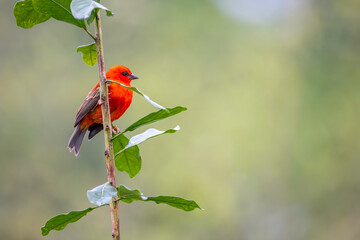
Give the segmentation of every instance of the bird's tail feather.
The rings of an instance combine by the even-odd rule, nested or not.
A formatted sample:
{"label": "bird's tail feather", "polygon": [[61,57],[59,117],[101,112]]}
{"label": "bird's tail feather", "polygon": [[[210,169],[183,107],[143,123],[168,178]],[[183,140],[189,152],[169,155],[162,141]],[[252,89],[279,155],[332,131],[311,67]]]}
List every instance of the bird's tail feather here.
{"label": "bird's tail feather", "polygon": [[71,137],[70,138],[68,145],[68,147],[71,153],[74,149],[75,156],[78,156],[83,139],[86,133],[86,130],[82,131],[80,129],[80,125],[78,125],[74,131]]}

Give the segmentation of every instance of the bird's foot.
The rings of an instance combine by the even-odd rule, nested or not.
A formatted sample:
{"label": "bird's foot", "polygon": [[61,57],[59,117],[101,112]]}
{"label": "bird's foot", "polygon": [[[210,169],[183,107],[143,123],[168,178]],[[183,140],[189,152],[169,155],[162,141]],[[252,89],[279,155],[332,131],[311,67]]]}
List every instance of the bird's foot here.
{"label": "bird's foot", "polygon": [[120,133],[120,129],[116,126],[118,125],[112,125],[112,132],[116,135]]}

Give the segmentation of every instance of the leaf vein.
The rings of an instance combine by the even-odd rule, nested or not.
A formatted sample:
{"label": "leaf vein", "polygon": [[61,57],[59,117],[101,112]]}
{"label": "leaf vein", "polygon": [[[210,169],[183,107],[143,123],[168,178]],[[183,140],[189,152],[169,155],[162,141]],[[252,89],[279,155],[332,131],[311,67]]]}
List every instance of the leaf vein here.
{"label": "leaf vein", "polygon": [[[53,0],[49,0],[54,3],[63,9],[69,14],[73,17],[72,13],[65,7],[59,3]],[[82,24],[82,22],[74,18],[78,23],[80,23],[81,26]],[[83,29],[85,29],[84,26]]]}

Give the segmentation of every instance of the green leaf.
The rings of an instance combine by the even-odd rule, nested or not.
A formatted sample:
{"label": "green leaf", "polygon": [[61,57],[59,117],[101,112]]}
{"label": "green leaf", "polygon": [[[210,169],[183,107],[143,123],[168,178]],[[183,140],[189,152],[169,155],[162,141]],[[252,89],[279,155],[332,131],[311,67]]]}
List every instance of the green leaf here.
{"label": "green leaf", "polygon": [[42,234],[44,236],[48,235],[51,230],[55,230],[59,231],[64,229],[67,225],[67,224],[72,223],[77,221],[83,217],[88,213],[97,208],[98,207],[94,207],[92,208],[88,208],[84,210],[80,211],[72,211],[66,214],[62,214],[54,217],[47,221],[45,225],[41,228]]}
{"label": "green leaf", "polygon": [[130,140],[122,134],[115,136],[112,141],[113,141],[115,158],[115,165],[118,170],[127,172],[131,178],[135,177],[139,172],[141,168],[141,160],[139,148],[136,146],[146,140],[163,134],[170,133],[174,133],[181,128],[178,126],[173,129],[169,129],[165,131],[161,131],[153,128],[151,128],[140,134],[133,136]]}
{"label": "green leaf", "polygon": [[33,6],[32,0],[26,0],[24,1],[20,1],[15,4],[13,13],[15,17],[17,25],[18,26],[26,29],[31,28],[36,25],[46,21],[51,18],[51,16],[47,14],[43,14],[36,11],[35,10]]}
{"label": "green leaf", "polygon": [[70,5],[71,11],[73,15],[76,19],[86,19],[90,17],[92,12],[95,8],[100,9],[106,10],[107,12],[111,12],[110,10],[96,1],[92,0],[73,0]]}
{"label": "green leaf", "polygon": [[141,168],[142,162],[139,149],[138,146],[134,146],[123,151],[122,151],[128,143],[129,139],[125,136],[122,134],[117,136],[113,139],[114,153],[116,154],[115,159],[115,164],[116,168],[120,171],[124,171],[129,174],[130,178],[132,178],[136,176],[139,172]]}
{"label": "green leaf", "polygon": [[133,190],[123,185],[121,185],[117,188],[118,192],[118,196],[120,200],[126,203],[130,203],[134,201],[135,200],[146,200],[147,198],[142,196],[143,194],[138,190]]}
{"label": "green leaf", "polygon": [[191,211],[197,208],[202,210],[198,204],[195,201],[191,200],[187,200],[179,197],[169,196],[159,196],[155,197],[148,197],[146,201],[152,201],[158,204],[162,203],[176,208],[181,209],[185,211]]}
{"label": "green leaf", "polygon": [[106,82],[108,82],[118,84],[130,90],[132,90],[132,91],[137,93],[142,96],[152,105],[157,108],[163,109],[167,111],[167,109],[159,104],[158,104],[150,99],[150,98],[135,87],[129,87],[125,85],[115,81],[110,80],[106,80]]}
{"label": "green leaf", "polygon": [[86,19],[87,24],[90,25],[94,20],[96,15],[96,11],[99,9],[94,9],[91,14],[89,18]]}
{"label": "green leaf", "polygon": [[57,20],[66,22],[72,24],[81,28],[86,29],[86,26],[84,20],[78,20],[74,18],[71,12],[70,7],[71,0],[31,0],[33,1],[34,9],[39,12],[41,13],[50,15],[52,17]]}
{"label": "green leaf", "polygon": [[187,200],[179,197],[169,196],[146,197],[144,197],[142,193],[138,190],[133,190],[123,185],[121,185],[117,188],[118,190],[118,196],[121,201],[128,203],[130,203],[134,201],[150,201],[154,202],[158,204],[162,203],[186,211],[191,211],[197,208],[202,210],[202,209],[195,201],[191,200]]}
{"label": "green leaf", "polygon": [[106,16],[114,16],[114,13],[113,12],[108,10],[107,12],[106,10]]}
{"label": "green leaf", "polygon": [[93,66],[98,62],[97,54],[96,45],[97,44],[93,43],[92,44],[81,46],[77,48],[77,52],[81,52],[83,55],[82,57],[84,62],[88,65]]}
{"label": "green leaf", "polygon": [[[120,154],[127,149],[128,149],[141,143],[148,139],[161,135],[168,133],[174,133],[181,129],[179,128],[181,127],[177,126],[173,129],[169,129],[165,131],[158,130],[153,128],[151,128],[140,134],[136,135],[131,138],[126,146],[118,152],[114,151],[115,155],[116,156]],[[119,136],[123,135],[122,133],[121,135],[117,135],[114,139],[115,141]]]}
{"label": "green leaf", "polygon": [[142,118],[134,123],[125,130],[124,133],[129,131],[133,131],[138,128],[145,125],[164,119],[170,117],[179,113],[183,111],[187,110],[187,108],[180,106],[176,106],[178,107],[171,108],[167,108],[167,110],[163,110],[163,109],[156,112],[154,112]]}
{"label": "green leaf", "polygon": [[98,206],[103,206],[101,205],[109,204],[111,201],[113,197],[114,199],[117,195],[117,189],[114,187],[108,182],[104,184],[96,187],[91,190],[88,190],[87,193],[88,200],[92,203]]}

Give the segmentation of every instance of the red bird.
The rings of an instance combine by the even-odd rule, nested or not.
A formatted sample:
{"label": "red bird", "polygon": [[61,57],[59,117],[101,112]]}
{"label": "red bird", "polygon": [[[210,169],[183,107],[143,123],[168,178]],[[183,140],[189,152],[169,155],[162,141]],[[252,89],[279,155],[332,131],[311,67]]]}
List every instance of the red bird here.
{"label": "red bird", "polygon": [[[80,107],[76,116],[74,127],[76,127],[69,141],[68,146],[70,153],[73,149],[76,157],[78,154],[84,137],[87,131],[89,131],[88,138],[90,140],[103,129],[102,114],[100,101],[99,82],[89,93]],[[131,104],[133,95],[132,91],[115,83],[110,83],[108,86],[109,103],[110,107],[111,121],[116,120],[122,116]],[[110,69],[106,74],[106,78],[124,84],[122,85],[130,86],[131,81],[139,78],[126,67],[121,65],[116,65]]]}

